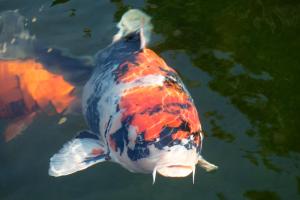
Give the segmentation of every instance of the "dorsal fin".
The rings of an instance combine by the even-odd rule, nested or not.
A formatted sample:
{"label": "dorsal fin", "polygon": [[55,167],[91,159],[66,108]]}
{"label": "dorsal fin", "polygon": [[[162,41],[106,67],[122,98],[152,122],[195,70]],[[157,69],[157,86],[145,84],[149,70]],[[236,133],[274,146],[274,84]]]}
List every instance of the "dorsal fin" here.
{"label": "dorsal fin", "polygon": [[137,9],[131,9],[124,13],[120,21],[117,25],[118,29],[119,27],[119,31],[113,38],[113,42],[115,42],[125,37],[130,34],[135,32],[139,32],[141,35],[142,44],[141,49],[142,47],[143,49],[150,40],[151,32],[153,28],[151,21],[151,17],[148,16],[148,15],[141,11]]}
{"label": "dorsal fin", "polygon": [[146,39],[144,33],[144,20],[142,17],[141,22],[140,37],[140,49],[144,49],[146,46]]}

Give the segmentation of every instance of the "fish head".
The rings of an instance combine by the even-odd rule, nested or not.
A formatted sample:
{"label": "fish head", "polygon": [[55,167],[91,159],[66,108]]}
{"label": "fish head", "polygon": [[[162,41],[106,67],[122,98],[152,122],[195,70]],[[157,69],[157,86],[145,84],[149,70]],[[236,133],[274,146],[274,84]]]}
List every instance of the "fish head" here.
{"label": "fish head", "polygon": [[[197,136],[190,133],[185,134],[186,137],[179,137],[171,141],[160,150],[159,159],[156,164],[154,168],[153,173],[157,172],[161,175],[167,177],[185,177],[195,172],[195,166],[198,162],[199,150],[201,148],[201,144],[200,140],[201,136],[199,132]],[[163,141],[164,137],[159,139]]]}
{"label": "fish head", "polygon": [[190,150],[185,149],[185,147],[177,145],[173,147],[172,147],[170,151],[167,151],[163,153],[162,154],[159,161],[155,167],[155,169],[160,175],[168,177],[185,177],[191,174],[193,171],[197,162],[197,155],[196,151]]}

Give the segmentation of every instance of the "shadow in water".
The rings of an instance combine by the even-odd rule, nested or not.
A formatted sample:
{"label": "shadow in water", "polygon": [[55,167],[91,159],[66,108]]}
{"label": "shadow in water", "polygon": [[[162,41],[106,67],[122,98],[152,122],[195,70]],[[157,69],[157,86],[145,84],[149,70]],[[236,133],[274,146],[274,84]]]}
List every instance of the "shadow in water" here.
{"label": "shadow in water", "polygon": [[[243,125],[241,117],[237,118],[228,114],[225,108],[208,110],[199,106],[203,118],[202,122],[208,122],[207,132],[208,136],[207,141],[211,136],[238,147],[242,157],[257,167],[263,166],[276,173],[291,174],[296,175],[299,167],[299,159],[300,147],[298,143],[300,137],[297,130],[300,128],[297,122],[300,108],[299,77],[300,70],[298,53],[300,49],[300,40],[296,33],[300,31],[300,17],[299,13],[300,3],[296,1],[248,1],[244,2],[236,1],[225,2],[218,0],[207,2],[202,2],[190,0],[186,1],[175,1],[171,3],[162,1],[148,0],[143,8],[152,18],[155,33],[163,37],[153,45],[154,50],[163,54],[167,51],[179,51],[187,54],[192,66],[207,74],[211,78],[206,83],[210,91],[217,92],[220,97],[225,98],[226,103],[237,109],[240,114],[246,117],[247,122]],[[246,197],[250,199],[269,197],[275,199],[280,199],[274,192],[257,192],[253,191],[244,192]],[[124,3],[124,1],[113,1],[121,13],[134,5],[134,3]],[[185,81],[189,87],[187,79],[194,75],[183,72],[186,65],[176,69],[186,77]],[[232,127],[242,125],[244,131],[236,132],[229,129],[228,123]],[[203,75],[198,75],[199,88],[207,86],[202,81]],[[120,16],[118,10],[115,15],[115,21],[119,20]],[[168,63],[175,58],[165,57]],[[240,138],[246,138],[242,143]],[[197,102],[197,97],[200,93],[195,95]]]}

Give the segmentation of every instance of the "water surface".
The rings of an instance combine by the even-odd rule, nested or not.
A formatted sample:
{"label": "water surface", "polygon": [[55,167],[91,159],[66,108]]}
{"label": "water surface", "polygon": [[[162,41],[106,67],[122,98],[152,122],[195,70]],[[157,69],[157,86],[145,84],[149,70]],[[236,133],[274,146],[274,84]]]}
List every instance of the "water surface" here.
{"label": "water surface", "polygon": [[[48,177],[49,158],[80,129],[87,128],[81,115],[69,115],[65,124],[57,125],[62,114],[50,115],[40,113],[38,117],[22,135],[7,143],[0,139],[0,199],[6,200],[21,199],[78,199],[82,200],[95,199],[197,199],[215,199],[224,200],[247,199],[251,200],[264,199],[283,199],[292,200],[300,198],[300,138],[298,133],[300,102],[299,88],[300,60],[299,56],[300,48],[300,2],[291,0],[251,0],[243,1],[237,0],[225,1],[217,0],[207,1],[185,0],[164,1],[150,0],[146,1],[98,0],[81,1],[77,0],[42,0],[34,1],[0,0],[0,11],[13,10],[17,9],[27,20],[26,28],[35,36],[37,43],[47,48],[59,49],[64,54],[75,59],[92,57],[97,51],[108,45],[116,31],[115,25],[125,11],[130,8],[140,8],[153,17],[154,33],[151,48],[161,55],[167,63],[178,71],[191,93],[198,109],[204,129],[207,135],[204,142],[203,155],[210,161],[218,165],[220,170],[209,174],[198,168],[196,174],[196,181],[193,186],[191,177],[180,179],[157,178],[156,184],[152,187],[152,177],[148,175],[130,173],[117,164],[111,163],[102,163],[81,172],[68,176],[58,178]],[[1,133],[11,120],[0,120]]]}

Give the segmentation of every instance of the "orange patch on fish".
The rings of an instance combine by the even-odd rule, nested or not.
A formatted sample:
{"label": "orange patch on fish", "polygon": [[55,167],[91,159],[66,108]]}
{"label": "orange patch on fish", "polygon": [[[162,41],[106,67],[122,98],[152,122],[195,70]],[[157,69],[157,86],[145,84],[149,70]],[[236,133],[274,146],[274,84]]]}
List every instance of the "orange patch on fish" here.
{"label": "orange patch on fish", "polygon": [[188,137],[189,136],[188,132],[184,131],[177,131],[176,133],[172,135],[173,140],[179,139],[180,140]]}
{"label": "orange patch on fish", "polygon": [[198,131],[200,128],[200,124],[195,106],[189,101],[189,97],[186,93],[177,91],[179,90],[173,88],[175,87],[160,86],[150,86],[146,87],[137,87],[127,90],[120,100],[120,108],[124,110],[123,113],[122,120],[129,116],[134,116],[131,125],[137,128],[137,133],[144,133],[145,139],[147,141],[152,141],[159,137],[160,133],[163,131],[164,127],[173,127],[175,128],[180,126],[183,120],[189,124],[190,132],[185,134],[179,132],[175,137],[181,139],[184,137],[186,138],[190,133]]}
{"label": "orange patch on fish", "polygon": [[100,148],[96,149],[98,148],[96,148],[92,150],[91,154],[94,155],[100,155],[104,153],[104,150]]}
{"label": "orange patch on fish", "polygon": [[116,143],[110,136],[109,141],[109,145],[112,149],[116,149]]}
{"label": "orange patch on fish", "polygon": [[137,54],[135,58],[134,62],[127,61],[120,66],[121,69],[127,67],[126,71],[123,75],[118,78],[118,81],[125,82],[129,82],[134,80],[138,77],[140,78],[149,75],[157,74],[166,75],[166,71],[170,71],[175,72],[173,69],[168,66],[167,65],[160,57],[151,50],[149,49],[144,49],[143,52]]}

